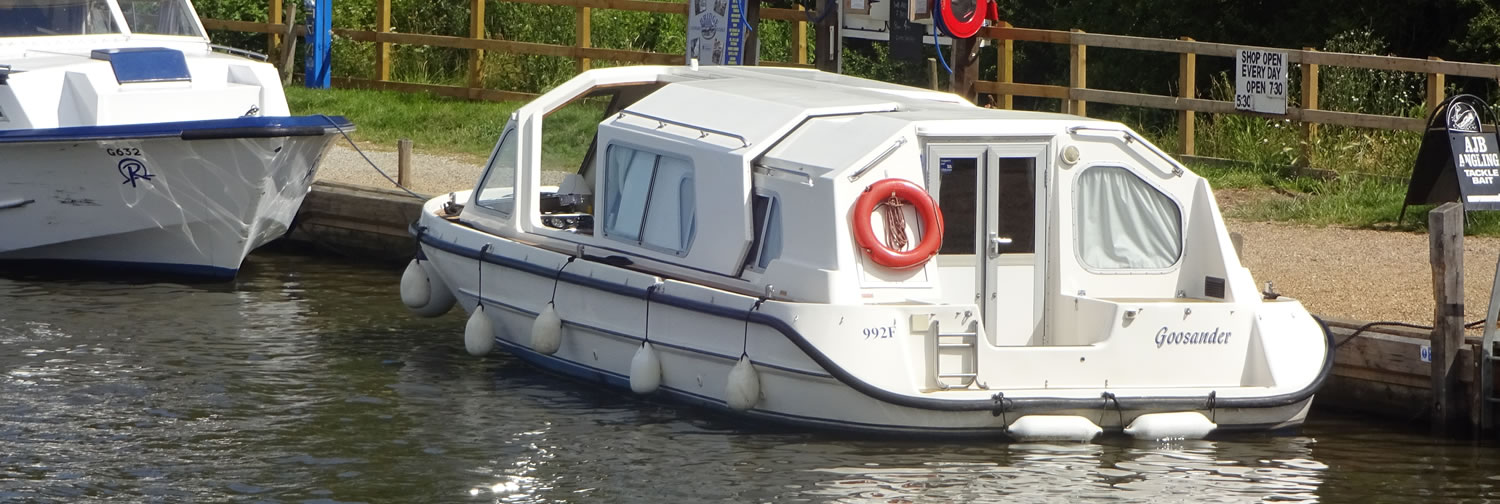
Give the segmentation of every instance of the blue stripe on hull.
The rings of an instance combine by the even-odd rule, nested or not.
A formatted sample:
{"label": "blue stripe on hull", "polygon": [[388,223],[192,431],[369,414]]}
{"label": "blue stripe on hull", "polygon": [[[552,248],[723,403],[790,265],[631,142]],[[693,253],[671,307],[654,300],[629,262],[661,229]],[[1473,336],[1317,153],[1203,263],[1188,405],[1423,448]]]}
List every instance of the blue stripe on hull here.
{"label": "blue stripe on hull", "polygon": [[306,116],[257,117],[101,126],[86,126],[38,129],[0,130],[0,144],[10,143],[107,140],[170,137],[178,137],[186,140],[228,138],[257,138],[317,135],[336,128],[351,131],[354,127],[353,123],[341,116],[310,115]]}

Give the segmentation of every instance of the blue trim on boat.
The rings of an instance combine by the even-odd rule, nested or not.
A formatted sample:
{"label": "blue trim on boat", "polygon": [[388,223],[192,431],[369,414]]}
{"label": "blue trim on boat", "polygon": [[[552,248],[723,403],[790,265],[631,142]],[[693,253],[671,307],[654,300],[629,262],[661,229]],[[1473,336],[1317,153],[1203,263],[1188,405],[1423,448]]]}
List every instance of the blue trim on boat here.
{"label": "blue trim on boat", "polygon": [[258,117],[100,126],[86,126],[40,129],[0,130],[0,144],[10,143],[115,140],[176,137],[185,140],[196,140],[234,138],[269,138],[299,136],[314,136],[332,133],[338,130],[351,131],[355,125],[343,116],[310,115],[306,116]]}
{"label": "blue trim on boat", "polygon": [[[764,325],[778,331],[841,383],[872,398],[899,406],[940,411],[987,411],[997,415],[1022,415],[1061,410],[1090,409],[1215,410],[1221,408],[1271,408],[1293,405],[1311,398],[1331,374],[1334,358],[1334,338],[1326,324],[1315,317],[1325,336],[1325,358],[1321,372],[1301,390],[1271,396],[1218,398],[1213,391],[1203,397],[1158,396],[1129,397],[1123,402],[1117,395],[1105,393],[1098,398],[1041,397],[1008,398],[998,389],[990,399],[941,399],[911,396],[890,391],[868,383],[849,372],[820,350],[787,322],[755,309],[741,310],[665,294],[653,295],[651,301],[691,311]],[[556,272],[550,268],[444,241],[428,234],[424,225],[411,229],[420,243],[459,256],[507,267],[551,278]],[[634,296],[645,298],[646,289],[579,275],[559,275],[560,279],[578,285]]]}

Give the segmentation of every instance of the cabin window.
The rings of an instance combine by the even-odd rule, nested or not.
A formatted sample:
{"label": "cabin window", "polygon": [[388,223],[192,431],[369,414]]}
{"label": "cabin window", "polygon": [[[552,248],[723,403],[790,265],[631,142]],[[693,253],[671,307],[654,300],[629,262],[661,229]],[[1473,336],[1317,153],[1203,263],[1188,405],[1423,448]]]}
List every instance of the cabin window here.
{"label": "cabin window", "polygon": [[202,36],[192,10],[185,0],[120,0],[120,8],[132,33],[186,36],[198,37]]}
{"label": "cabin window", "polygon": [[1167,268],[1177,263],[1182,251],[1181,212],[1175,201],[1143,179],[1123,167],[1113,166],[1096,166],[1084,170],[1078,177],[1075,190],[1075,241],[1079,258],[1086,267],[1101,270],[1146,270]]}
{"label": "cabin window", "polygon": [[689,250],[695,231],[696,194],[692,166],[689,161],[613,144],[608,149],[606,156],[606,176],[604,194],[604,234],[610,238],[680,255]]}
{"label": "cabin window", "polygon": [[98,34],[117,33],[121,31],[116,25],[107,0],[57,0],[45,2],[4,2],[9,5],[0,5],[0,36],[41,36]]}
{"label": "cabin window", "polygon": [[769,265],[770,261],[780,257],[782,248],[782,227],[779,212],[779,201],[774,197],[757,194],[753,200],[753,219],[755,233],[745,265],[754,270],[762,271]]}
{"label": "cabin window", "polygon": [[515,195],[516,169],[518,160],[516,130],[512,128],[504,133],[475,199],[478,205],[498,212],[508,217],[513,211],[515,203]]}

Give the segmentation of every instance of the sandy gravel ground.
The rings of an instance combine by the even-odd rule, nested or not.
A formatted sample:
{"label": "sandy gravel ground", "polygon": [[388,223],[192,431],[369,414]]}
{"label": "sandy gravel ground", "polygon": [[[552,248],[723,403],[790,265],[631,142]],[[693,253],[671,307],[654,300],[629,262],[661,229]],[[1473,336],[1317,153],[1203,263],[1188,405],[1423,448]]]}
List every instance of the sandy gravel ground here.
{"label": "sandy gravel ground", "polygon": [[[1427,234],[1320,227],[1230,219],[1227,228],[1244,236],[1243,263],[1250,269],[1260,288],[1269,280],[1281,294],[1301,299],[1314,314],[1360,320],[1390,320],[1431,325],[1433,312],[1431,269],[1428,258]],[[413,155],[413,190],[426,196],[473,188],[486,160],[471,156],[423,153],[419,148]],[[1484,317],[1497,258],[1500,258],[1500,238],[1469,237],[1465,239],[1465,283],[1466,321]],[[318,179],[384,188],[394,188],[345,143],[333,148],[320,168]],[[374,162],[393,177],[396,173],[396,152],[361,146]],[[1236,203],[1236,195],[1224,194],[1219,199],[1228,206]],[[555,185],[561,175],[550,171],[544,182]]]}

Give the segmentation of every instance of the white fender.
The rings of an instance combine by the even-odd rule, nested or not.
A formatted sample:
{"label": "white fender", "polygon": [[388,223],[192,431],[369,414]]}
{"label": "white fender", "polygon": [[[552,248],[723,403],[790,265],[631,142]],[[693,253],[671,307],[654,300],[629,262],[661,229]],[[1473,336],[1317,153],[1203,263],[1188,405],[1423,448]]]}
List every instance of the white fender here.
{"label": "white fender", "polygon": [[553,303],[548,303],[535,319],[532,329],[532,349],[543,354],[550,355],[556,352],[560,347],[561,320],[555,311]]}
{"label": "white fender", "polygon": [[1159,413],[1142,415],[1133,420],[1129,426],[1123,430],[1126,434],[1138,439],[1148,440],[1187,439],[1194,440],[1203,438],[1216,429],[1217,425],[1201,413],[1192,411]]}
{"label": "white fender", "polygon": [[1016,420],[1007,427],[1009,435],[1019,441],[1066,441],[1089,442],[1102,433],[1102,429],[1090,420],[1079,416],[1069,415],[1027,415]]}
{"label": "white fender", "polygon": [[638,394],[650,394],[659,388],[661,381],[661,369],[660,362],[650,342],[644,342],[632,359],[629,378],[631,390]]}
{"label": "white fender", "polygon": [[400,293],[403,303],[415,314],[422,317],[437,317],[450,311],[456,301],[453,295],[439,275],[430,275],[418,260],[413,259],[403,273],[400,284]]}
{"label": "white fender", "polygon": [[731,408],[738,411],[744,411],[754,407],[760,399],[760,384],[758,375],[748,356],[742,356],[740,360],[733,368],[729,374],[727,382],[725,395],[727,405]]}
{"label": "white fender", "polygon": [[483,305],[478,305],[466,323],[464,335],[465,348],[471,355],[482,356],[491,352],[494,346],[495,334],[491,320],[485,315]]}

